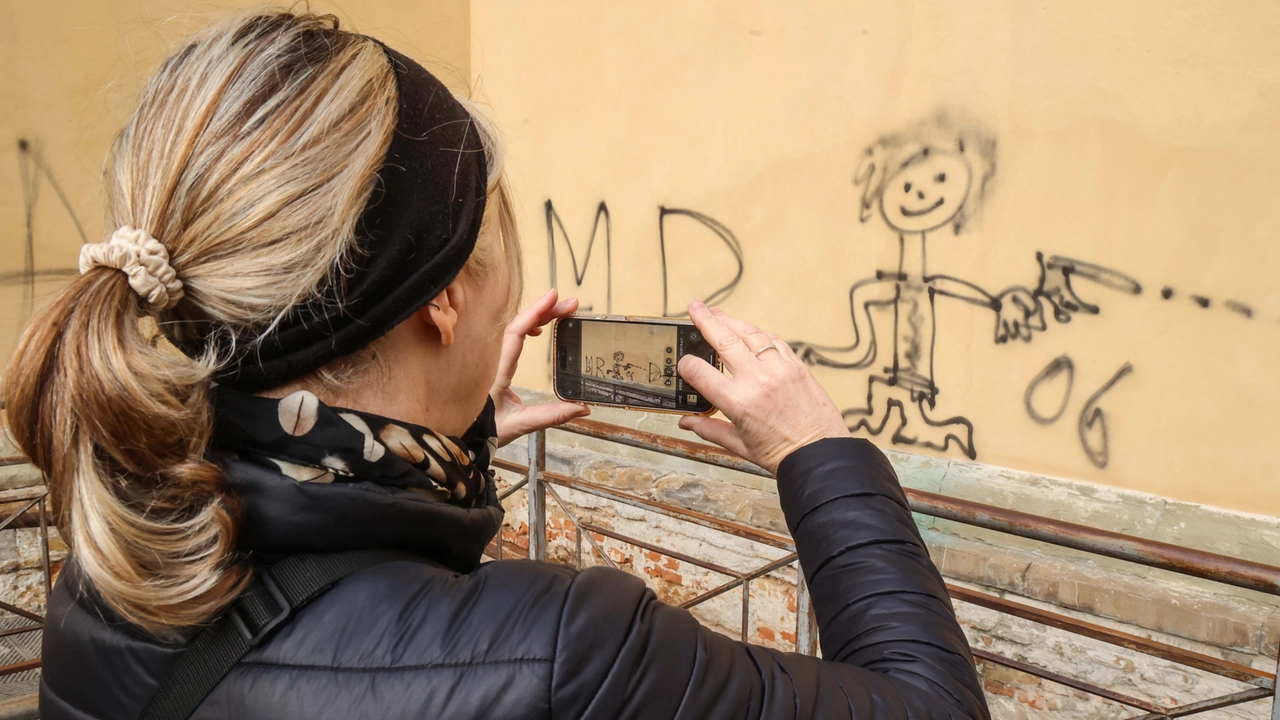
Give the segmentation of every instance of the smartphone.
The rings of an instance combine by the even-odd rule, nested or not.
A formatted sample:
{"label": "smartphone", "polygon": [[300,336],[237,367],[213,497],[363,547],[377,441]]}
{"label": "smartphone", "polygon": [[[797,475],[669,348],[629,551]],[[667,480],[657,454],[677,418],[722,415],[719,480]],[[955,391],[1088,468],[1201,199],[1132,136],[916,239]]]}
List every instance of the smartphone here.
{"label": "smartphone", "polygon": [[677,370],[679,359],[686,355],[696,355],[721,370],[720,358],[691,321],[626,316],[572,315],[556,321],[553,333],[553,387],[561,400],[648,411],[706,415],[716,410],[709,401],[681,379]]}

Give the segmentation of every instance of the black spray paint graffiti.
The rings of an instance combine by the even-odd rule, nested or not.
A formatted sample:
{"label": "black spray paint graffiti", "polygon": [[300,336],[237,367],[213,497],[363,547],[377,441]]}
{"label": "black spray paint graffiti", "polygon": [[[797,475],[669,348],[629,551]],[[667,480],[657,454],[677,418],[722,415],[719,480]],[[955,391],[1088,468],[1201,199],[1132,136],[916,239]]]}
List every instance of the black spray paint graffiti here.
{"label": "black spray paint graffiti", "polygon": [[[1070,357],[1064,354],[1054,359],[1031,380],[1024,394],[1024,404],[1027,412],[1034,421],[1043,425],[1049,425],[1057,421],[1065,411],[1070,399],[1074,384],[1075,366]],[[1054,411],[1048,414],[1042,413],[1036,398],[1046,392],[1046,387],[1051,385],[1062,377],[1061,399]]]}
{"label": "black spray paint graffiti", "polygon": [[[1224,308],[1246,319],[1254,320],[1256,313],[1254,307],[1234,299],[1227,299],[1221,303]],[[1192,294],[1187,297],[1201,309],[1210,309],[1213,305],[1213,299],[1197,294]],[[1173,287],[1165,286],[1159,295],[1165,300],[1170,300],[1174,298],[1176,293]]]}
{"label": "black spray paint graffiti", "polygon": [[[1105,413],[1097,406],[1103,395],[1125,376],[1132,372],[1134,366],[1125,362],[1107,382],[1088,398],[1079,418],[1078,431],[1083,448],[1093,464],[1099,468],[1105,468],[1109,461],[1109,441]],[[1096,427],[1099,435],[1092,437],[1089,432]]]}
{"label": "black spray paint graffiti", "polygon": [[[908,132],[884,137],[867,149],[853,181],[862,188],[859,220],[865,223],[877,215],[898,237],[897,269],[876,271],[875,276],[854,282],[848,297],[854,337],[848,345],[823,345],[793,341],[792,346],[808,364],[847,369],[871,369],[866,404],[843,411],[849,429],[879,435],[893,423],[892,442],[946,451],[953,445],[970,459],[977,459],[972,422],[964,416],[933,417],[940,390],[935,383],[936,305],[938,298],[957,300],[994,313],[994,343],[1003,344],[1015,339],[1031,341],[1033,333],[1046,330],[1046,304],[1058,322],[1069,322],[1074,313],[1098,314],[1100,308],[1080,297],[1073,282],[1080,279],[1128,294],[1140,294],[1142,285],[1126,275],[1091,263],[1038,253],[1039,281],[1034,289],[1016,285],[995,293],[960,277],[930,272],[927,262],[927,238],[937,231],[958,235],[979,210],[995,171],[996,140],[979,127],[955,125],[941,116]],[[892,315],[892,342],[883,358],[872,313],[883,311]]]}
{"label": "black spray paint graffiti", "polygon": [[[659,241],[662,259],[663,277],[663,317],[687,317],[687,303],[691,298],[685,294],[677,295],[674,304],[671,283],[672,267],[668,257],[667,218],[684,217],[694,220],[709,230],[721,241],[731,254],[737,268],[732,277],[724,284],[701,298],[708,305],[716,305],[728,298],[736,288],[744,273],[743,255],[741,245],[734,233],[722,223],[702,213],[687,209],[659,207]],[[687,263],[692,258],[702,259],[693,253],[680,260]],[[672,312],[672,304],[676,305],[676,311]]]}
{"label": "black spray paint graffiti", "polygon": [[[605,250],[605,314],[612,313],[612,241],[611,218],[607,205],[603,201],[599,203],[580,265],[573,243],[553,205],[549,198],[545,204],[545,210],[550,268],[550,280],[552,288],[559,288],[557,273],[558,267],[556,233],[557,227],[569,254],[575,286],[574,291],[579,290],[584,284],[594,246],[603,221],[603,230]],[[591,304],[581,307],[582,312],[599,311]]]}
{"label": "black spray paint graffiti", "polygon": [[[961,414],[935,416],[940,390],[936,382],[937,299],[952,299],[994,313],[993,343],[1031,342],[1034,333],[1047,331],[1050,314],[1057,323],[1069,323],[1077,313],[1096,315],[1102,311],[1089,286],[1132,296],[1143,294],[1143,284],[1123,272],[1078,259],[1035,252],[1038,276],[1034,286],[1014,285],[996,292],[954,275],[931,272],[927,260],[927,239],[939,233],[960,235],[981,209],[996,169],[996,140],[980,127],[957,124],[941,116],[902,133],[883,137],[867,149],[853,179],[860,192],[859,218],[863,224],[878,216],[897,237],[897,268],[881,269],[852,285],[848,294],[853,341],[840,346],[797,341],[790,343],[806,363],[834,368],[870,370],[865,404],[849,408],[843,413],[849,428],[879,435],[892,426],[892,442],[949,451],[953,447],[971,459],[977,459],[973,423]],[[682,315],[683,302],[696,296],[714,304],[732,294],[744,272],[743,252],[735,235],[722,223],[699,212],[659,207],[659,248],[662,255],[664,316]],[[735,270],[716,284],[705,279],[698,292],[676,290],[674,276],[683,263],[701,271],[699,253],[687,251],[688,241],[672,241],[671,220],[693,219],[731,255]],[[1028,389],[1025,401],[1029,415],[1039,424],[1052,424],[1066,414],[1076,367],[1066,356],[1048,366]],[[1106,416],[1100,406],[1103,395],[1134,369],[1127,363],[1086,402],[1078,421],[1079,439],[1091,463],[1104,468],[1111,458]],[[556,287],[556,228],[570,252],[576,286],[582,287],[591,251],[603,217],[606,247],[611,249],[610,218],[606,203],[600,202],[581,266],[551,201],[546,201],[547,224],[552,263],[551,280]],[[1254,307],[1236,300],[1214,301],[1202,295],[1189,296],[1199,308],[1223,307],[1240,318],[1254,319]],[[1063,379],[1068,391],[1057,404],[1045,409],[1032,402],[1040,387]],[[612,273],[610,256],[606,266],[610,305]],[[1166,285],[1159,296],[1169,301],[1176,293]],[[877,333],[877,319],[892,326]]]}
{"label": "black spray paint graffiti", "polygon": [[[1043,425],[1053,424],[1064,414],[1070,401],[1074,385],[1075,365],[1071,358],[1064,354],[1054,359],[1034,377],[1028,385],[1024,394],[1024,405],[1029,416],[1036,422]],[[1108,466],[1110,445],[1105,413],[1099,405],[1101,398],[1122,379],[1133,371],[1132,363],[1124,363],[1115,374],[1087,399],[1079,415],[1077,429],[1082,448],[1091,462],[1100,469]],[[1038,399],[1046,396],[1053,397],[1055,393],[1059,397],[1052,412],[1045,413],[1044,401]],[[1056,393],[1050,389],[1058,385]]]}
{"label": "black spray paint graffiti", "polygon": [[[1044,300],[1051,306],[1055,319],[1062,323],[1070,322],[1072,313],[1081,312],[1098,315],[1100,308],[1082,299],[1077,295],[1072,283],[1073,276],[1084,279],[1110,289],[1135,296],[1142,292],[1142,286],[1137,280],[1122,273],[1094,264],[1068,258],[1054,256],[1045,260],[1042,252],[1037,252],[1036,257],[1041,266],[1040,281],[1033,295]],[[1040,331],[1045,329],[1042,315]]]}
{"label": "black spray paint graffiti", "polygon": [[35,223],[42,178],[51,188],[76,229],[82,242],[88,242],[84,230],[68,198],[44,161],[37,148],[28,139],[19,139],[17,143],[19,171],[25,217],[25,228],[23,266],[22,271],[0,273],[0,286],[23,285],[22,313],[24,317],[29,316],[33,309],[37,281],[45,278],[74,277],[79,271],[71,268],[55,268],[37,269],[35,254]]}
{"label": "black spray paint graffiti", "polygon": [[[658,246],[662,261],[662,312],[664,317],[680,317],[687,314],[684,308],[688,301],[696,297],[709,304],[721,303],[731,295],[743,276],[745,268],[740,240],[725,224],[703,213],[690,209],[658,206]],[[545,209],[551,286],[576,295],[581,293],[587,278],[593,251],[598,238],[602,235],[605,251],[603,272],[605,289],[604,308],[597,308],[594,299],[584,300],[582,311],[613,313],[612,218],[607,203],[602,201],[598,204],[591,230],[584,248],[579,253],[552,201],[546,200]],[[734,269],[729,277],[716,279],[705,271],[706,253],[687,252],[673,236],[671,224],[682,219],[692,221],[702,239],[711,238],[713,250],[726,253]],[[560,287],[558,268],[558,248],[561,244],[567,249],[573,277],[573,287]],[[693,272],[680,275],[677,263],[693,268]],[[688,243],[691,239],[684,230],[680,236]]]}

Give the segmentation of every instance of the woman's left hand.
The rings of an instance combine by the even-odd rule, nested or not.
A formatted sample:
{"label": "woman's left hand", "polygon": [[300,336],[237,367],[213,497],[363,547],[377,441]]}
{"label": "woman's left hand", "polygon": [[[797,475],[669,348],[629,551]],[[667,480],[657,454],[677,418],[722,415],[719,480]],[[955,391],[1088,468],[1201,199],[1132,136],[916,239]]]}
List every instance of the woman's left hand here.
{"label": "woman's left hand", "polygon": [[504,446],[526,434],[562,424],[572,419],[588,415],[591,411],[585,405],[563,402],[526,406],[510,387],[526,338],[542,335],[543,326],[557,319],[571,314],[577,310],[579,302],[575,297],[558,301],[558,292],[553,289],[515,316],[506,328],[498,374],[489,393],[495,404],[499,446]]}

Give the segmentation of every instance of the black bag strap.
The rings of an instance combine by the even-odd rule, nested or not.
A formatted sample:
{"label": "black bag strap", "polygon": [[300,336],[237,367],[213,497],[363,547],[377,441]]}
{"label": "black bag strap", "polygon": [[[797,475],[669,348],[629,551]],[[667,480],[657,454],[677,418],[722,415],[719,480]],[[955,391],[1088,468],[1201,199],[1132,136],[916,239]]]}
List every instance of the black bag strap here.
{"label": "black bag strap", "polygon": [[389,562],[417,558],[406,553],[383,550],[367,550],[330,553],[312,553],[292,555],[269,567],[256,567],[254,580],[232,605],[229,610],[194,639],[161,681],[157,690],[140,716],[140,720],[187,720],[208,695],[242,657],[290,620],[296,611],[343,579],[362,570]]}

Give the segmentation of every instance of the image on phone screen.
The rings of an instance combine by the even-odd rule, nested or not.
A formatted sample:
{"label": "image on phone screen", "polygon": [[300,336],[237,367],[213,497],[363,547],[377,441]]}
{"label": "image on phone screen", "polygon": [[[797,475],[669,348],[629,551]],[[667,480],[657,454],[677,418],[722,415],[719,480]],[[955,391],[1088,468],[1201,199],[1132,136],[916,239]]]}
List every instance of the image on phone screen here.
{"label": "image on phone screen", "polygon": [[678,360],[686,354],[694,354],[716,366],[715,353],[691,322],[597,319],[571,317],[558,321],[555,332],[555,383],[557,394],[567,400],[672,412],[705,413],[712,409],[711,404],[680,379],[677,369]]}

